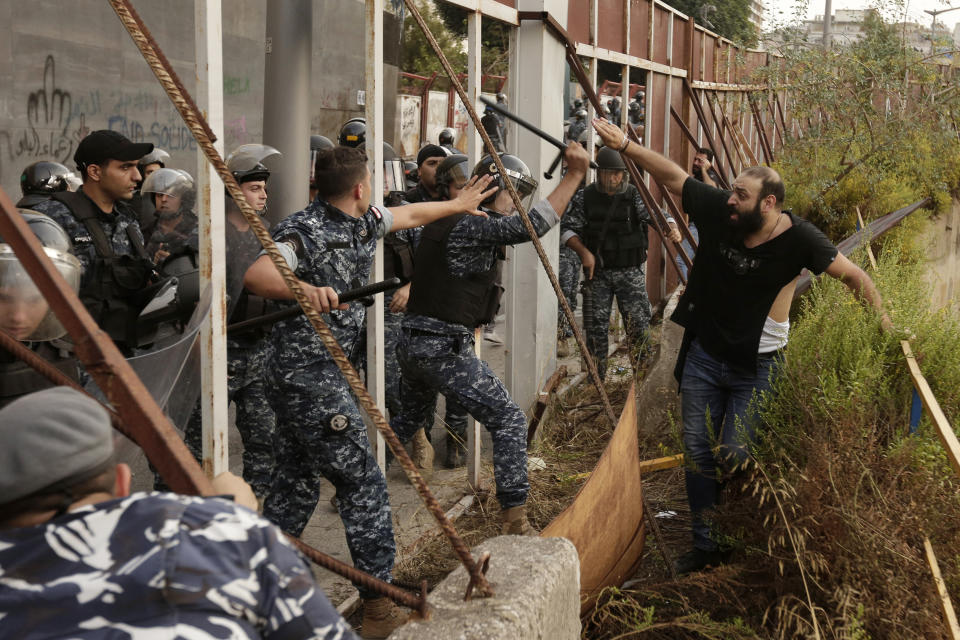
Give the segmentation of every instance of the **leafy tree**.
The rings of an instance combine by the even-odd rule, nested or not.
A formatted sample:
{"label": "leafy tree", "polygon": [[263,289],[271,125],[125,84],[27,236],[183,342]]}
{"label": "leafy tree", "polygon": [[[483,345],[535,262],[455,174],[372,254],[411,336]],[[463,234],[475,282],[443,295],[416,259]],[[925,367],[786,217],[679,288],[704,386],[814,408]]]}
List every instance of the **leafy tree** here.
{"label": "leafy tree", "polygon": [[[401,71],[423,75],[435,72],[444,73],[440,61],[433,51],[413,17],[408,14],[404,20],[401,59]],[[429,0],[417,0],[418,8],[425,22],[447,58],[455,70],[466,70],[466,54],[461,37],[451,31],[437,13],[435,5]]]}
{"label": "leafy tree", "polygon": [[[483,74],[507,76],[509,71],[509,48],[510,26],[498,21],[490,19],[481,19],[481,69]],[[444,3],[437,3],[436,8],[438,14],[448,28],[462,38],[467,38],[467,14],[466,10],[455,5]]]}
{"label": "leafy tree", "polygon": [[689,16],[693,16],[696,22],[704,26],[718,34],[741,45],[752,46],[757,43],[757,35],[755,26],[750,22],[750,14],[751,0],[666,0],[668,4]]}

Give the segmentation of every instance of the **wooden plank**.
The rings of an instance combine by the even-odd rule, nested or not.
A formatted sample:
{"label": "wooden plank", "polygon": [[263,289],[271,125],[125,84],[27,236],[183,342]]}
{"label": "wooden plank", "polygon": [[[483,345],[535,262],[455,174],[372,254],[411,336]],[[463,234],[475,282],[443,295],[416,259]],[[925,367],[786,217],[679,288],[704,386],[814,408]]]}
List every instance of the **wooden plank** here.
{"label": "wooden plank", "polygon": [[684,464],[684,454],[674,454],[676,455],[641,461],[640,466],[641,473],[645,473],[675,468]]}
{"label": "wooden plank", "polygon": [[960,442],[955,434],[949,421],[940,406],[922,373],[911,349],[910,343],[906,340],[901,340],[901,347],[906,358],[909,371],[922,403],[936,430],[943,444],[951,464],[955,472],[960,476]]}
{"label": "wooden plank", "polygon": [[[867,243],[866,246],[867,251],[869,260],[873,269],[877,269],[877,262],[871,247],[869,243]],[[860,228],[864,230],[865,226],[859,206],[856,206],[856,211]]]}
{"label": "wooden plank", "polygon": [[736,136],[738,137],[743,148],[749,157],[749,159],[753,166],[758,166],[761,164],[749,144],[738,123],[734,122],[732,124],[732,129]]}
{"label": "wooden plank", "polygon": [[924,545],[927,558],[941,602],[950,636],[954,640],[960,640],[960,625],[953,607],[944,581],[942,577],[934,551],[928,537],[924,535]]}

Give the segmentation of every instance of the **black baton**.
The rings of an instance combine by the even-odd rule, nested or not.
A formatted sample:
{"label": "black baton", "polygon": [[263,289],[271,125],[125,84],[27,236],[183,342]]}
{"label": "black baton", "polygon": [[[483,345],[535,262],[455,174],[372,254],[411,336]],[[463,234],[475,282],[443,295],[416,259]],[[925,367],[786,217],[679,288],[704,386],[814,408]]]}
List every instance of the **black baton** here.
{"label": "black baton", "polygon": [[[538,127],[505,109],[497,103],[481,95],[480,100],[486,105],[492,109],[525,128],[562,151],[567,148],[567,144],[547,133]],[[590,167],[595,169],[599,168],[595,161],[590,161]]]}
{"label": "black baton", "polygon": [[[227,327],[228,334],[235,334],[265,325],[272,324],[285,319],[297,316],[304,312],[298,305],[275,312],[256,317],[232,324]],[[399,278],[395,277],[389,279],[349,290],[338,296],[339,304],[347,303],[383,292],[398,288],[403,284]]]}

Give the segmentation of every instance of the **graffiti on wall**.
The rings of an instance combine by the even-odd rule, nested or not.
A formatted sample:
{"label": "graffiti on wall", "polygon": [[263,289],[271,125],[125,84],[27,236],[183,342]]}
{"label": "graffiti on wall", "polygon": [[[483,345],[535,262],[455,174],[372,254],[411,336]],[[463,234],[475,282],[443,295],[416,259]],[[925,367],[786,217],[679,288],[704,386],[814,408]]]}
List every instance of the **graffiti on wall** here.
{"label": "graffiti on wall", "polygon": [[405,157],[415,157],[419,150],[419,137],[421,110],[421,98],[417,96],[406,95],[400,94],[397,101],[397,117],[399,125],[399,147],[398,152]]}
{"label": "graffiti on wall", "polygon": [[10,166],[15,168],[17,173],[25,166],[39,160],[53,159],[64,164],[71,161],[76,145],[88,133],[84,113],[75,114],[72,93],[57,86],[54,56],[47,55],[38,87],[28,93],[26,101],[24,126],[0,128],[0,175]]}

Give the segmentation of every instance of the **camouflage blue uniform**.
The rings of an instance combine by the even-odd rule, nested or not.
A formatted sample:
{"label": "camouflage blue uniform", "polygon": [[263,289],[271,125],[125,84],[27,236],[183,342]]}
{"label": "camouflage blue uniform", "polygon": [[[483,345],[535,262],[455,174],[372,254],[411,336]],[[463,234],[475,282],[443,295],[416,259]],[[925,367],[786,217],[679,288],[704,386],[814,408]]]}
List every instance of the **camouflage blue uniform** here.
{"label": "camouflage blue uniform", "polygon": [[[277,416],[276,454],[277,462],[271,490],[264,503],[264,515],[292,534],[300,535],[318,502],[321,476],[333,483],[337,492],[337,502],[353,561],[357,568],[389,582],[396,552],[385,480],[371,453],[366,429],[349,386],[304,314],[276,323],[269,338],[271,345],[266,362],[267,397]],[[272,237],[297,255],[291,266],[298,278],[315,286],[327,286],[342,292],[367,282],[377,241],[392,227],[392,214],[386,209],[370,208],[361,218],[352,217],[319,199],[276,225]],[[363,347],[365,309],[361,302],[352,302],[347,311],[333,310],[326,320],[338,342],[350,359],[357,363]],[[362,597],[376,597],[371,593],[359,587]]]}
{"label": "camouflage blue uniform", "polygon": [[[266,397],[264,385],[264,367],[269,344],[261,328],[238,335],[227,335],[227,401],[236,404],[235,423],[243,443],[243,477],[258,497],[266,496],[271,486],[275,463],[275,415]],[[240,232],[229,220],[226,224],[226,242],[228,261],[226,272],[226,286],[231,314],[238,311],[238,304],[244,307],[240,312],[245,312],[247,302],[243,291],[242,280],[245,271],[260,250],[260,243],[251,231]],[[202,412],[198,401],[185,428],[184,441],[197,460],[202,460]],[[169,490],[156,473],[154,487],[157,490]],[[231,317],[231,321],[242,321],[245,317]]]}
{"label": "camouflage blue uniform", "polygon": [[316,585],[308,566],[276,527],[249,510],[222,499],[189,497],[166,493],[133,495],[79,508],[37,526],[0,530],[0,636],[24,639],[63,637],[83,639],[106,638],[189,638],[198,640],[260,638],[314,638],[351,640],[356,637]]}
{"label": "camouflage blue uniform", "polygon": [[[571,309],[575,311],[577,307],[577,287],[579,280],[581,263],[577,253],[561,242],[559,257],[559,269],[558,278],[563,293]],[[573,333],[564,313],[562,307],[558,307],[558,329],[561,338],[571,337]]]}
{"label": "camouflage blue uniform", "polygon": [[[263,329],[258,329],[248,333],[227,337],[227,371],[228,401],[236,404],[236,425],[243,442],[243,476],[258,497],[266,496],[270,489],[275,465],[275,415],[267,399],[264,382],[264,372],[269,343]],[[250,302],[243,290],[242,279],[247,268],[260,251],[260,243],[251,230],[241,232],[228,221],[226,225],[226,246],[231,259],[227,269],[227,282],[228,294],[239,302],[230,306],[235,313],[240,305],[245,313]]]}
{"label": "camouflage blue uniform", "polygon": [[172,230],[165,232],[157,225],[153,230],[146,245],[147,256],[154,257],[157,251],[161,249],[170,254],[178,254],[188,247],[198,252],[198,217],[191,211],[185,211],[182,218]]}
{"label": "camouflage blue uniform", "polygon": [[[73,245],[73,252],[80,262],[83,269],[80,286],[81,291],[88,287],[93,274],[91,266],[97,257],[95,245],[85,225],[76,219],[65,204],[52,199],[34,205],[33,210],[50,217],[61,226],[70,238]],[[103,213],[98,217],[101,224],[114,252],[118,255],[138,255],[130,239],[131,234],[143,247],[144,241],[136,215],[124,202],[116,202],[112,214]]]}
{"label": "camouflage blue uniform", "polygon": [[[397,352],[402,372],[400,415],[390,423],[401,440],[406,442],[432,414],[438,391],[464,408],[490,432],[493,444],[494,469],[498,499],[503,509],[525,504],[528,491],[526,444],[526,417],[489,366],[475,356],[473,331],[465,326],[422,315],[408,314],[403,321],[403,335]],[[520,216],[486,218],[466,216],[457,222],[447,237],[446,262],[451,274],[458,277],[487,272],[494,266],[502,246],[516,244],[530,240]],[[559,221],[559,217],[547,200],[543,200],[530,210],[531,221],[540,237]]]}
{"label": "camouflage blue uniform", "polygon": [[[637,266],[618,268],[603,268],[595,266],[593,280],[585,280],[584,305],[584,319],[587,347],[594,359],[601,377],[605,375],[607,358],[610,317],[614,296],[622,317],[629,343],[641,348],[645,345],[651,314],[651,309],[646,289],[645,263]],[[588,222],[584,208],[584,190],[580,188],[572,199],[568,212],[564,217],[561,227],[561,242],[564,246],[573,235],[582,236]],[[653,222],[640,196],[636,192],[633,203],[633,211],[640,223],[649,226]]]}
{"label": "camouflage blue uniform", "polygon": [[[400,370],[396,355],[396,348],[400,338],[402,319],[405,313],[395,313],[390,311],[390,307],[393,297],[393,291],[384,295],[384,356],[385,378],[385,395],[386,405],[391,416],[398,414],[400,407]],[[415,249],[419,242],[421,227],[409,229],[403,229],[395,232],[400,239],[412,245]]]}

